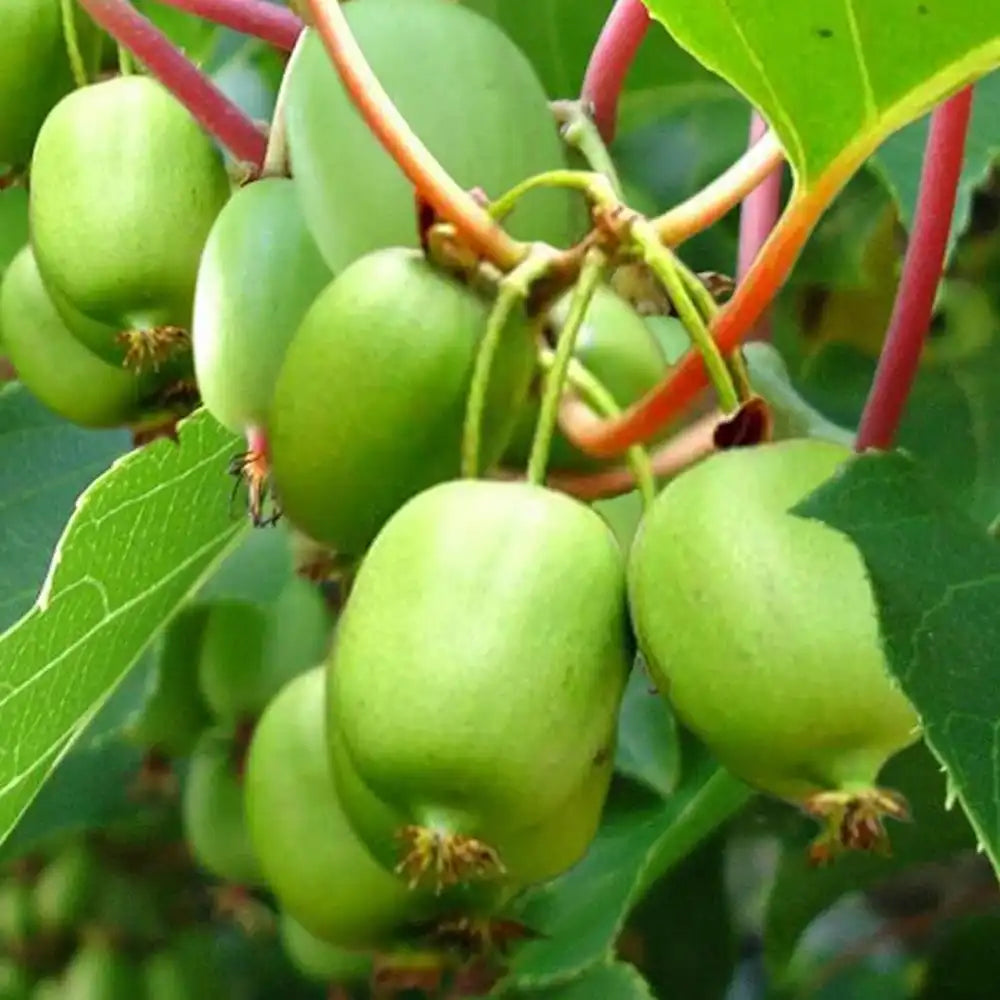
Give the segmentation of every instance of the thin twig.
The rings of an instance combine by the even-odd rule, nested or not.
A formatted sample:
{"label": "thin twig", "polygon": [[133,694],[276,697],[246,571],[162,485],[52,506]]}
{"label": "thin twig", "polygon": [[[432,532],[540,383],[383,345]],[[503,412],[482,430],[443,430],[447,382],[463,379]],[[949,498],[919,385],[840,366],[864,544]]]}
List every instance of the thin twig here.
{"label": "thin twig", "polygon": [[156,0],[161,4],[191,13],[203,19],[232,29],[243,34],[263,40],[283,51],[291,51],[304,26],[302,21],[289,9],[261,0]]}
{"label": "thin twig", "polygon": [[127,0],[79,0],[80,4],[97,24],[148,67],[149,71],[190,111],[193,117],[239,159],[258,166],[262,163],[266,147],[266,138],[261,130],[175,47],[165,35],[135,10]]}
{"label": "thin twig", "polygon": [[926,144],[914,219],[892,315],[872,386],[862,415],[855,449],[888,448],[892,444],[914,382],[933,311],[937,288],[942,274],[963,160],[973,95],[972,87],[967,87],[934,110]]}
{"label": "thin twig", "polygon": [[649,12],[641,0],[616,0],[592,52],[582,85],[581,100],[589,109],[604,141],[610,143],[614,137],[617,121],[619,100],[626,78],[651,22]]}
{"label": "thin twig", "polygon": [[[783,172],[779,163],[764,178],[760,184],[745,197],[741,208],[736,278],[738,282],[748,273],[780,216]],[[755,109],[751,116],[748,149],[752,149],[768,131],[766,120]],[[770,326],[769,313],[765,311],[753,326],[751,337],[764,340],[770,339]]]}

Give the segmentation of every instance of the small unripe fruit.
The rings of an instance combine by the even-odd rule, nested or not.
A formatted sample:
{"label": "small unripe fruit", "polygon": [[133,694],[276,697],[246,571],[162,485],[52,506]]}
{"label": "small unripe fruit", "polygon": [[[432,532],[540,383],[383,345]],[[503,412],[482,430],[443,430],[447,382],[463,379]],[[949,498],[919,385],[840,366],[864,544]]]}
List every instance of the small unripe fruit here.
{"label": "small unripe fruit", "polygon": [[[269,431],[274,482],[286,515],[304,533],[346,555],[361,554],[387,519],[407,500],[423,488],[458,475],[466,404],[475,359],[491,304],[475,290],[438,271],[417,252],[394,248],[366,255],[337,277],[313,303],[289,348],[276,385]],[[482,466],[491,467],[508,442],[518,407],[526,393],[535,359],[534,331],[526,318],[515,315],[498,345],[487,396],[482,445]]]}
{"label": "small unripe fruit", "polygon": [[[133,344],[120,343],[116,333],[189,330],[199,258],[210,228],[229,195],[230,184],[218,151],[187,110],[160,84],[147,76],[130,75],[87,86],[68,95],[53,109],[42,127],[32,158],[30,212],[33,245],[42,277],[53,293],[57,309],[61,301],[115,331],[115,335],[86,337],[85,344],[108,361],[121,364]],[[165,347],[160,341],[144,343],[148,349],[163,347],[166,357],[173,342],[168,336]]]}
{"label": "small unripe fruit", "polygon": [[212,713],[219,720],[232,723],[242,719],[255,717],[267,697],[255,688],[263,672],[263,655],[267,621],[263,610],[257,605],[242,601],[225,599],[213,602],[209,609],[201,636],[198,671],[198,682],[202,697]]}
{"label": "small unripe fruit", "polygon": [[116,952],[111,946],[101,943],[86,943],[78,950],[64,970],[62,981],[62,1000],[133,1000],[140,995],[141,980],[137,968],[129,958]]}
{"label": "small unripe fruit", "polygon": [[82,919],[93,904],[99,872],[97,861],[85,843],[76,843],[57,855],[41,872],[34,886],[34,904],[40,929],[47,932],[59,932],[71,929]]}
{"label": "small unripe fruit", "polygon": [[126,734],[131,740],[170,757],[179,757],[189,754],[201,734],[212,723],[212,716],[199,687],[199,670],[203,638],[210,611],[209,606],[197,605],[182,610],[166,629],[161,642],[153,686],[138,716],[126,725]]}
{"label": "small unripe fruit", "polygon": [[[479,188],[494,199],[530,176],[567,166],[545,91],[527,58],[494,23],[460,5],[432,0],[369,0],[343,8],[352,32],[376,76],[413,131],[464,189]],[[336,273],[366,253],[388,246],[418,246],[418,223],[412,185],[358,113],[330,61],[318,33],[310,31],[291,71],[287,107],[288,138],[295,179],[306,220],[329,266]],[[551,189],[530,192],[504,222],[516,237],[565,246],[581,235],[583,220],[574,193]]]}
{"label": "small unripe fruit", "polygon": [[[888,673],[880,638],[876,606],[860,554],[847,537],[820,522],[795,516],[789,510],[834,474],[851,453],[840,444],[802,439],[716,453],[671,482],[662,492],[638,529],[629,560],[630,603],[637,635],[654,679],[680,716],[729,769],[755,787],[818,812],[843,819],[872,820],[871,812],[899,813],[903,806],[872,786],[886,760],[918,738],[918,716]],[[846,822],[841,835],[849,847],[853,831]]]}
{"label": "small unripe fruit", "polygon": [[[155,403],[164,379],[134,373],[104,360],[84,345],[66,323],[67,310],[60,314],[43,284],[30,246],[24,246],[7,268],[0,286],[0,339],[3,351],[17,370],[18,378],[38,400],[59,416],[85,427],[113,427],[134,423],[164,410]],[[94,329],[95,335],[110,337],[113,331],[78,314],[73,324],[75,330]]]}
{"label": "small unripe fruit", "polygon": [[192,338],[195,372],[203,402],[216,419],[236,433],[243,433],[249,426],[265,426],[275,384],[284,354],[307,308],[332,277],[306,227],[293,181],[285,178],[264,178],[237,191],[220,213],[210,233],[201,258],[195,294]]}
{"label": "small unripe fruit", "polygon": [[247,820],[251,838],[266,883],[288,913],[311,934],[334,946],[370,948],[391,941],[408,921],[429,912],[427,900],[409,891],[403,881],[377,863],[356,835],[344,813],[327,758],[325,724],[325,673],[321,666],[292,680],[268,707],[257,726],[250,746],[245,779]]}
{"label": "small unripe fruit", "polygon": [[[401,509],[379,534],[357,574],[329,661],[328,734],[336,770],[340,751],[389,813],[381,824],[360,820],[357,825],[379,857],[397,849],[400,834],[409,832],[414,852],[409,869],[434,861],[427,853],[451,837],[458,868],[502,869],[515,884],[551,876],[576,862],[585,846],[571,832],[577,824],[593,833],[610,771],[619,705],[633,654],[625,604],[623,558],[613,534],[598,514],[567,496],[527,484],[467,480],[443,484],[422,493]],[[558,813],[567,836],[550,838],[524,867],[517,858],[532,854],[529,831],[546,828]],[[364,804],[345,792],[344,804],[349,816]],[[586,801],[586,810],[567,808]]]}
{"label": "small unripe fruit", "polygon": [[280,915],[280,932],[282,944],[293,965],[306,977],[320,982],[344,984],[366,981],[371,975],[373,967],[372,954],[347,949],[327,943],[311,934],[297,921],[286,912]]}
{"label": "small unripe fruit", "polygon": [[243,785],[241,772],[240,747],[233,738],[221,731],[210,731],[202,736],[192,754],[182,802],[182,812],[185,835],[194,858],[204,869],[222,880],[239,885],[256,885],[260,880],[260,868],[250,840],[244,813]]}

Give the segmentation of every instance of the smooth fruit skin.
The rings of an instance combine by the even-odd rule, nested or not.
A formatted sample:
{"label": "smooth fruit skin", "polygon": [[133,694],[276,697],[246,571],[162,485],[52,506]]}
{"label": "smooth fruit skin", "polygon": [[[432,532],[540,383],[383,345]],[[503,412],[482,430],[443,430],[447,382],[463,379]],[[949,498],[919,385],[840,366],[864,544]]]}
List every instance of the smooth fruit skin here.
{"label": "smooth fruit skin", "polygon": [[279,930],[283,948],[294,966],[306,977],[320,982],[345,984],[365,981],[370,978],[373,968],[373,958],[371,954],[347,949],[327,943],[311,934],[285,911],[279,918]]}
{"label": "smooth fruit skin", "polygon": [[182,802],[182,812],[185,835],[194,858],[207,871],[221,879],[239,885],[257,885],[260,880],[260,867],[250,839],[244,814],[243,785],[237,769],[233,741],[224,732],[209,730],[199,741],[192,754]]}
{"label": "smooth fruit skin", "polygon": [[[351,30],[378,79],[417,136],[463,188],[479,187],[494,199],[534,174],[567,166],[544,89],[527,59],[493,22],[459,5],[432,0],[370,0],[344,8]],[[326,260],[335,274],[367,252],[387,246],[418,246],[418,224],[412,186],[354,108],[316,33],[311,30],[291,71],[287,117],[291,161],[307,221]],[[583,233],[575,199],[568,192],[551,190],[530,193],[504,223],[516,237],[566,246]]]}
{"label": "smooth fruit skin", "polygon": [[203,639],[211,608],[205,604],[183,609],[169,624],[161,639],[153,684],[138,715],[126,725],[126,735],[131,740],[170,757],[181,757],[190,753],[202,733],[214,721],[211,712],[201,693],[199,682],[199,671]]}
{"label": "smooth fruit skin", "polygon": [[243,433],[249,426],[265,426],[280,363],[301,319],[316,296],[332,278],[305,224],[294,182],[285,178],[265,178],[238,190],[218,215],[201,257],[195,293],[192,338],[195,372],[203,402],[216,419],[235,433]]}
{"label": "smooth fruit skin", "polygon": [[546,823],[597,774],[603,775],[614,749],[618,708],[633,655],[625,602],[623,558],[615,538],[598,514],[569,497],[530,484],[464,480],[443,484],[421,493],[398,512],[379,535],[358,571],[329,659],[328,712],[332,756],[338,739],[357,773],[376,796],[406,822],[478,838],[496,849],[506,864],[505,844],[516,845],[525,831]]}
{"label": "smooth fruit skin", "polygon": [[[74,85],[62,29],[60,0],[3,0],[3,29],[0,35],[0,163],[17,167],[28,164],[36,135],[50,110]],[[85,61],[92,64],[95,60],[97,38],[90,20],[78,12],[77,27]]]}
{"label": "smooth fruit skin", "polygon": [[[640,398],[660,381],[666,369],[666,360],[652,332],[643,319],[632,307],[609,288],[599,286],[589,306],[575,343],[574,357],[600,381],[621,408],[625,408]],[[510,446],[505,454],[505,462],[516,467],[527,463],[536,426],[545,379],[544,373],[539,372],[533,392],[522,409]],[[589,458],[573,447],[558,429],[552,440],[549,464],[551,468],[583,471],[599,467],[602,463]],[[564,296],[550,311],[549,319],[554,341],[568,312],[571,296]]]}
{"label": "smooth fruit skin", "polygon": [[851,454],[844,446],[816,440],[802,439],[716,453],[666,486],[639,528],[629,559],[629,593],[634,626],[652,675],[681,718],[738,777],[776,796],[800,803],[821,791],[871,786],[886,759],[918,738],[918,719],[905,697],[890,679],[880,644],[877,611],[860,554],[845,536],[819,522],[795,516],[788,511],[831,476]]}
{"label": "smooth fruit skin", "polygon": [[138,969],[129,958],[117,953],[108,945],[94,943],[83,945],[72,958],[64,971],[62,981],[62,997],[66,1000],[133,1000],[140,995],[141,980]]}
{"label": "smooth fruit skin", "polygon": [[[220,154],[186,109],[161,85],[147,76],[131,75],[94,84],[70,93],[51,112],[40,131],[32,159],[30,213],[33,244],[44,282],[73,308],[119,331],[167,326],[189,329],[199,258],[212,224],[229,196],[230,185]],[[125,350],[112,339],[87,340],[87,344],[109,360],[121,362]]]}
{"label": "smooth fruit skin", "polygon": [[246,813],[249,832],[265,881],[284,909],[311,934],[329,944],[356,948],[373,947],[390,942],[406,923],[428,912],[428,900],[408,890],[404,882],[376,862],[353,830],[343,810],[327,758],[325,719],[325,670],[320,666],[292,680],[269,706],[257,726],[250,748],[245,775]]}
{"label": "smooth fruit skin", "polygon": [[72,845],[58,854],[41,872],[34,886],[34,905],[39,926],[43,931],[56,932],[69,930],[82,920],[93,903],[97,881],[100,877],[98,862],[84,842]]}
{"label": "smooth fruit skin", "polygon": [[255,604],[241,600],[223,599],[212,603],[202,631],[198,667],[198,684],[202,697],[214,716],[221,721],[232,722],[255,717],[268,698],[257,687],[263,672],[263,654],[267,624],[265,612]]}
{"label": "smooth fruit skin", "polygon": [[[84,346],[71,331],[53,303],[42,281],[30,246],[25,246],[16,256],[4,274],[0,290],[0,340],[4,352],[17,370],[19,379],[42,403],[56,414],[81,426],[96,428],[121,426],[137,421],[146,412],[150,414],[157,381],[147,376],[138,376],[118,365],[109,363]],[[95,336],[112,336],[112,330],[80,316],[76,328],[95,328]]]}
{"label": "smooth fruit skin", "polygon": [[[308,535],[346,555],[362,553],[383,524],[405,501],[425,487],[458,475],[463,421],[475,357],[486,326],[490,303],[476,292],[434,269],[419,252],[393,247],[362,257],[332,282],[312,305],[288,350],[276,387],[269,429],[273,477],[284,511],[292,523]],[[536,357],[533,331],[528,322],[512,321],[497,350],[487,401],[482,450],[483,467],[492,466],[508,442],[516,412],[526,392]]]}

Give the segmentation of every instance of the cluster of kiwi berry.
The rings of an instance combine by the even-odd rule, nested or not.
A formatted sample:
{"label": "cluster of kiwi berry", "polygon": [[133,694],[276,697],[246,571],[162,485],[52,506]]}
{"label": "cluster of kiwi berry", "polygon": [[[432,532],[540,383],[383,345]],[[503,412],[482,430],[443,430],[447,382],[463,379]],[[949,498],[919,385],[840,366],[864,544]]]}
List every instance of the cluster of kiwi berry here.
{"label": "cluster of kiwi berry", "polygon": [[159,808],[144,811],[141,817],[92,832],[63,834],[4,867],[0,888],[0,996],[10,1000],[192,1000],[220,996],[221,986],[210,927],[206,919],[210,902],[179,838],[175,814]]}
{"label": "cluster of kiwi berry", "polygon": [[[331,946],[367,950],[391,947],[429,926],[488,923],[522,890],[566,871],[583,855],[597,830],[612,773],[620,700],[637,648],[680,718],[739,776],[824,818],[830,834],[816,850],[881,843],[881,814],[904,815],[906,804],[874,784],[886,758],[917,738],[917,718],[885,670],[872,596],[857,552],[839,534],[788,511],[847,458],[843,447],[813,440],[786,441],[717,453],[669,483],[646,513],[628,554],[594,508],[540,484],[458,477],[466,402],[497,282],[486,268],[454,267],[417,225],[412,188],[355,111],[317,36],[307,31],[288,68],[282,98],[290,174],[231,184],[219,154],[182,106],[146,76],[119,77],[79,89],[55,103],[38,132],[30,165],[31,241],[7,272],[0,295],[4,347],[26,385],[68,418],[89,424],[142,423],[199,398],[216,419],[250,442],[242,464],[258,522],[269,490],[294,528],[351,569],[351,588],[327,655],[265,654],[267,625],[221,606],[184,629],[198,633],[198,655],[179,654],[177,676],[197,660],[199,703],[184,710],[193,730],[168,751],[192,754],[184,818],[201,864],[228,880],[265,883],[302,931]],[[526,58],[492,22],[444,0],[364,0],[346,7],[355,38],[407,121],[460,183],[496,194],[567,161],[543,90]],[[559,301],[541,310],[515,309],[497,346],[486,394],[479,461],[487,472],[523,461],[538,408],[539,354],[566,307]],[[659,381],[667,364],[653,327],[607,285],[590,304],[576,354],[625,406]],[[561,247],[576,242],[585,226],[567,191],[538,190],[503,221],[515,234]],[[594,461],[557,437],[553,465],[589,469]]]}

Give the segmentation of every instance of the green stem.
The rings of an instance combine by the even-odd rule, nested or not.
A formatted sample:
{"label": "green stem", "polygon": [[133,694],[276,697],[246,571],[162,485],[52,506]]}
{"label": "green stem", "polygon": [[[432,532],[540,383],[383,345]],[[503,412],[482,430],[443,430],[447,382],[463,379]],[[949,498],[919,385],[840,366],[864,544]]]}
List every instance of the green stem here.
{"label": "green stem", "polygon": [[[621,409],[607,388],[580,362],[573,357],[568,367],[566,381],[589,408],[602,417],[613,418],[621,413]],[[626,461],[633,474],[645,510],[649,509],[656,497],[656,482],[651,460],[647,451],[642,445],[632,445],[626,452]],[[540,363],[546,371],[551,370],[555,362],[555,352],[545,348],[540,355]]]}
{"label": "green stem", "polygon": [[121,76],[126,76],[133,75],[135,71],[134,61],[131,53],[123,44],[118,44],[117,49],[117,53],[119,72]]}
{"label": "green stem", "polygon": [[76,88],[85,87],[89,82],[86,69],[80,48],[75,17],[75,0],[61,0],[61,15],[64,40],[68,58]]}
{"label": "green stem", "polygon": [[[653,225],[640,217],[632,223],[631,235],[642,256],[644,262],[662,284],[701,356],[724,412],[733,412],[739,407],[739,397],[730,372],[718,347],[708,330],[703,317],[694,302],[675,255],[661,243]],[[697,295],[701,306],[704,302],[701,295]],[[709,298],[707,291],[703,289],[704,295]]]}
{"label": "green stem", "polygon": [[462,443],[461,474],[465,479],[479,476],[483,417],[493,362],[504,330],[514,310],[526,300],[535,281],[545,273],[550,265],[553,252],[539,245],[537,249],[533,249],[525,259],[499,281],[497,295],[488,318],[485,332],[478,349],[467,400]]}
{"label": "green stem", "polygon": [[291,75],[299,59],[308,35],[304,30],[296,42],[287,61],[278,90],[271,122],[266,150],[261,170],[261,177],[290,177],[290,166],[287,142],[287,106]]}
{"label": "green stem", "polygon": [[601,251],[591,248],[585,256],[580,271],[578,282],[573,292],[567,317],[559,333],[553,365],[547,375],[537,424],[528,463],[526,477],[529,482],[539,484],[544,481],[554,431],[556,426],[560,400],[578,334],[593,296],[607,268],[607,259]]}
{"label": "green stem", "polygon": [[603,175],[589,171],[563,169],[550,171],[530,177],[502,195],[489,206],[488,211],[491,217],[495,219],[503,217],[513,209],[517,201],[531,191],[543,187],[560,187],[576,189],[585,193],[596,204],[613,204],[618,201],[607,179]]}
{"label": "green stem", "polygon": [[714,297],[705,285],[693,271],[689,268],[675,255],[673,259],[679,273],[687,291],[704,320],[709,323],[720,308]]}
{"label": "green stem", "polygon": [[557,101],[552,103],[552,109],[561,127],[561,135],[566,144],[577,150],[592,169],[606,178],[618,200],[623,198],[623,191],[620,179],[613,161],[596,125],[580,101]]}

